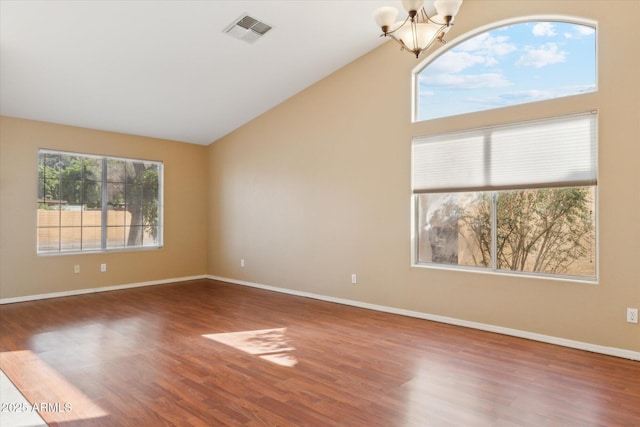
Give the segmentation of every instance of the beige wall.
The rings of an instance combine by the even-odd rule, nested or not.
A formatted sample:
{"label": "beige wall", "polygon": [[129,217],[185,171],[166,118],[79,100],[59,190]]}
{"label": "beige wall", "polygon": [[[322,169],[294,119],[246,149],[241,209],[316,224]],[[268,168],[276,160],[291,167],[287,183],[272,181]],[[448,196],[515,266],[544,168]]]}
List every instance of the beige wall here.
{"label": "beige wall", "polygon": [[[599,21],[599,92],[518,107],[505,111],[496,110],[414,124],[410,121],[411,70],[420,63],[389,42],[208,147],[2,117],[0,121],[0,299],[209,274],[307,292],[433,314],[640,352],[640,326],[625,323],[625,307],[640,307],[640,96],[640,60],[634,50],[640,41],[640,30],[633,20],[640,14],[639,1],[511,1],[467,0],[449,39],[495,21],[525,15],[552,14],[581,17]],[[411,266],[411,209],[410,146],[412,136],[589,110],[600,110],[599,193],[600,280],[597,285],[426,268]],[[44,148],[164,161],[165,169],[165,247],[159,250],[39,257],[35,254],[35,212],[37,148]],[[99,263],[108,263],[108,273],[99,273]],[[358,273],[358,284],[350,284],[351,273]],[[81,274],[73,274],[74,264],[81,264]]]}
{"label": "beige wall", "polygon": [[[466,1],[448,39],[496,21],[529,15],[573,16],[598,21],[599,92],[516,107],[506,111],[498,110],[411,124],[411,71],[419,62],[389,42],[208,147],[210,186],[208,270],[212,275],[449,317],[616,348],[640,351],[640,326],[625,323],[626,307],[640,307],[640,79],[640,60],[635,50],[640,40],[640,31],[634,19],[640,14],[639,1]],[[464,272],[411,266],[411,217],[410,146],[412,136],[584,111],[599,109],[599,260],[600,280],[597,285],[564,281]],[[350,284],[351,273],[358,273],[358,284]]]}
{"label": "beige wall", "polygon": [[[10,298],[186,277],[206,274],[207,171],[206,147],[195,145],[11,118],[3,116],[0,120],[0,298]],[[164,248],[151,250],[56,256],[36,256],[36,235],[37,161],[39,148],[162,161],[164,165],[164,195],[165,209]],[[107,272],[99,273],[100,263],[107,263]],[[81,273],[73,274],[75,264],[81,265]]]}

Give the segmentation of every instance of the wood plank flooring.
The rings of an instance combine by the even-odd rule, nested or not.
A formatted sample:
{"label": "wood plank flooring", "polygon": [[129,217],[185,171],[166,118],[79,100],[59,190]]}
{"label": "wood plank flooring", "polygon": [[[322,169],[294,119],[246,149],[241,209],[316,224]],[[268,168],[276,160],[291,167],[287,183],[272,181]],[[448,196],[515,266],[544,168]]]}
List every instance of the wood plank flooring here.
{"label": "wood plank flooring", "polygon": [[517,338],[207,280],[196,281],[0,306],[0,367],[50,425],[73,426],[455,426],[640,426],[640,362],[590,353]]}

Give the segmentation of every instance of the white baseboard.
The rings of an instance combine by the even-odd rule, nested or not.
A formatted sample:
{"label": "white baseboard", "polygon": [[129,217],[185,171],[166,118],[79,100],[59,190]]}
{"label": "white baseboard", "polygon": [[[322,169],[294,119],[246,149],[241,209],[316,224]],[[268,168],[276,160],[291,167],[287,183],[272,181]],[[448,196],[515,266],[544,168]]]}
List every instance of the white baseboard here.
{"label": "white baseboard", "polygon": [[613,347],[609,347],[551,336],[509,328],[420,312],[379,305],[359,301],[333,297],[329,296],[267,285],[211,275],[193,276],[142,282],[96,288],[91,288],[59,292],[0,299],[0,305],[14,303],[61,297],[103,292],[174,283],[202,279],[210,279],[298,296],[363,308],[459,326],[507,335],[572,348],[623,358],[640,361],[640,352]]}
{"label": "white baseboard", "polygon": [[106,292],[116,290],[120,290],[140,287],[166,284],[209,278],[207,275],[198,275],[200,276],[195,276],[158,280],[119,285],[96,288],[88,288],[84,289],[50,293],[9,298],[0,298],[0,305],[5,304],[22,302],[61,297],[80,295],[93,293]]}
{"label": "white baseboard", "polygon": [[293,295],[368,309],[438,322],[448,324],[465,327],[512,336],[596,353],[623,358],[640,361],[640,352],[620,348],[603,346],[525,331],[453,318],[414,311],[367,303],[359,301],[332,297],[318,294],[266,285],[210,275],[206,278],[220,281]]}

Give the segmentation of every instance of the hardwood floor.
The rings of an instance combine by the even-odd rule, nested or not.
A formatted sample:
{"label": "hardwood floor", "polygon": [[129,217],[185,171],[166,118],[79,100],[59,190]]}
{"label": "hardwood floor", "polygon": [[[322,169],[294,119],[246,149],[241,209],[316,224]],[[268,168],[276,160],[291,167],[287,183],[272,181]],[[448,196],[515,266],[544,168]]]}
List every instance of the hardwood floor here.
{"label": "hardwood floor", "polygon": [[640,426],[640,363],[486,332],[206,280],[0,306],[0,367],[32,404],[41,405],[38,412],[49,425],[80,426],[244,425],[262,426]]}

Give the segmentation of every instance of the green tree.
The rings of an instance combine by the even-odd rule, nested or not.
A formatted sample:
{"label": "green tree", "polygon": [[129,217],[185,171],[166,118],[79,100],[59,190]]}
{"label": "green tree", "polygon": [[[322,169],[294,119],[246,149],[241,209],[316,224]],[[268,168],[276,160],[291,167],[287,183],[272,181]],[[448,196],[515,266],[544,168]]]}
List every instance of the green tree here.
{"label": "green tree", "polygon": [[[479,192],[471,203],[465,204],[460,211],[459,217],[454,227],[456,228],[463,239],[468,241],[468,247],[481,249],[478,251],[472,251],[471,255],[474,264],[478,266],[491,267],[491,246],[492,242],[491,223],[491,193],[485,192]],[[461,232],[461,226],[466,227],[470,232]]]}
{"label": "green tree", "polygon": [[127,238],[127,246],[140,246],[143,242],[143,232],[147,231],[152,238],[157,239],[158,213],[158,168],[154,165],[147,166],[143,163],[139,162],[127,163],[127,180],[126,209],[131,215],[131,226],[129,230],[129,234]]}
{"label": "green tree", "polygon": [[127,246],[139,246],[143,244],[144,231],[155,240],[158,236],[159,212],[159,170],[156,164],[124,160],[104,159],[54,153],[41,153],[39,157],[39,184],[38,197],[40,201],[39,208],[48,208],[47,200],[55,200],[60,205],[72,205],[98,209],[102,209],[102,193],[103,167],[106,167],[107,195],[107,204],[110,209],[119,209],[123,207],[130,215],[129,232],[127,238]]}
{"label": "green tree", "polygon": [[73,156],[61,156],[68,159],[60,170],[59,176],[60,182],[60,197],[70,205],[81,205],[85,207],[95,208],[100,207],[101,193],[101,161],[97,159],[86,158]]}
{"label": "green tree", "polygon": [[101,191],[101,164],[100,160],[68,155],[50,154],[46,153],[40,155],[39,168],[39,199],[48,200],[57,200],[64,204],[100,207]]}
{"label": "green tree", "polygon": [[[496,204],[496,262],[498,269],[554,273],[570,273],[571,266],[579,260],[584,260],[590,252],[594,236],[594,225],[592,213],[592,191],[590,187],[561,188],[503,191],[499,192]],[[480,192],[463,200],[455,194],[448,196],[432,214],[429,224],[456,230],[455,238],[464,241],[471,250],[468,254],[474,265],[487,267],[491,265],[492,253],[492,192]]]}
{"label": "green tree", "polygon": [[[59,171],[52,167],[41,163],[39,166],[39,181],[38,198],[43,201],[52,200],[60,200],[59,194],[60,192],[59,183]],[[45,207],[47,205],[41,202],[41,207]]]}
{"label": "green tree", "polygon": [[123,208],[130,214],[129,221],[129,230],[126,240],[126,246],[139,246],[143,244],[145,230],[155,240],[158,235],[159,213],[158,207],[159,203],[159,171],[157,165],[149,163],[111,159],[107,161],[108,203],[113,209]]}
{"label": "green tree", "polygon": [[591,249],[592,236],[594,228],[592,216],[590,191],[588,187],[560,188],[501,192],[497,202],[497,260],[498,268],[503,269],[556,273],[566,273],[574,262],[586,256]]}

